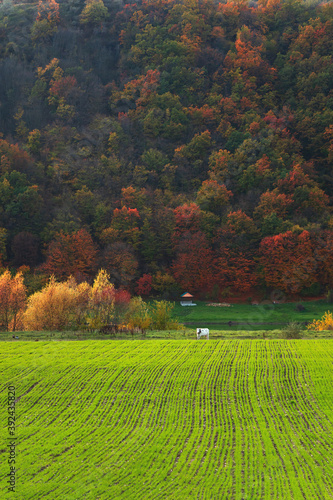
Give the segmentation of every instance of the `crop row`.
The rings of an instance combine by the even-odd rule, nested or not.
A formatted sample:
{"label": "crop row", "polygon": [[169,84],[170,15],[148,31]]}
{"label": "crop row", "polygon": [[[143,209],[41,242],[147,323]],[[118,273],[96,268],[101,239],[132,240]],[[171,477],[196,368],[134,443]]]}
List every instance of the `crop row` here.
{"label": "crop row", "polygon": [[[15,343],[3,343],[0,361],[1,390],[4,395],[9,384],[15,385],[18,398],[16,405],[18,446],[17,451],[17,498],[27,500],[38,498],[93,499],[224,499],[326,499],[333,498],[333,476],[331,456],[333,411],[332,372],[333,343],[324,340],[300,341],[152,341]],[[2,459],[1,476],[4,480],[9,466]]]}

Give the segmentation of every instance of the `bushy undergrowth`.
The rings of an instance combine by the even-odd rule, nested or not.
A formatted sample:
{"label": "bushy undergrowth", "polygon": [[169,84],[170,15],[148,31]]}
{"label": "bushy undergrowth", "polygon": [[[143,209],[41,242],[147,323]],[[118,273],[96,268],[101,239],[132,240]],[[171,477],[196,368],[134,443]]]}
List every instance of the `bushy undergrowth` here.
{"label": "bushy undergrowth", "polygon": [[293,321],[294,322],[290,322],[282,331],[282,334],[283,338],[288,339],[298,339],[302,338],[301,333],[303,328],[301,324],[297,322]]}

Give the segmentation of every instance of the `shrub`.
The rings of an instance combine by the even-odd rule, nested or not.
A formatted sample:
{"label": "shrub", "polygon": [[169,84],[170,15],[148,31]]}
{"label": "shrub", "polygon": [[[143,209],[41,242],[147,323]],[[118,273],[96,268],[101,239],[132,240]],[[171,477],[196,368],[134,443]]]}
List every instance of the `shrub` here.
{"label": "shrub", "polygon": [[310,324],[307,327],[307,329],[312,330],[318,331],[333,330],[333,318],[332,313],[329,311],[324,314],[324,316],[319,320],[315,320]]}
{"label": "shrub", "polygon": [[282,331],[283,338],[288,339],[300,339],[301,337],[301,333],[303,329],[302,325],[300,323],[293,321],[288,324]]}

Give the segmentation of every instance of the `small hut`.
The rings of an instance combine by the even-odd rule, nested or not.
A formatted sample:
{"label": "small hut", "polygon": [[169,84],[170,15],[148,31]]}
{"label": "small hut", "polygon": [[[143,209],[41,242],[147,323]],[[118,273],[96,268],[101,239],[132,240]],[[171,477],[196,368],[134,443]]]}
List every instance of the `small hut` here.
{"label": "small hut", "polygon": [[196,304],[192,302],[193,297],[194,296],[187,292],[185,292],[185,293],[181,295],[181,299],[180,304],[183,306],[195,306]]}

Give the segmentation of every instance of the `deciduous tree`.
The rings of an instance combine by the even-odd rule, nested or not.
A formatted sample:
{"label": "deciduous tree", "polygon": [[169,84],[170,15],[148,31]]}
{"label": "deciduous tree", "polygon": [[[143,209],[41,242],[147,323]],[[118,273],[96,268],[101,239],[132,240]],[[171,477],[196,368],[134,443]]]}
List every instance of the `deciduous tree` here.
{"label": "deciduous tree", "polygon": [[194,292],[204,295],[211,290],[215,282],[214,261],[214,256],[205,236],[201,231],[193,234],[188,233],[182,240],[178,247],[177,255],[172,264],[172,273],[176,281],[183,289],[193,293]]}
{"label": "deciduous tree", "polygon": [[294,294],[298,293],[305,287],[309,286],[317,281],[317,265],[314,250],[314,243],[308,231],[303,231],[299,234],[288,231],[286,233],[264,238],[260,245],[260,262],[263,267],[263,273],[266,284],[270,287],[274,287],[290,294]]}
{"label": "deciduous tree", "polygon": [[75,233],[69,234],[59,233],[56,239],[49,244],[47,251],[47,259],[44,267],[47,272],[61,279],[71,276],[86,277],[91,274],[95,265],[95,260],[97,249],[89,233],[85,229],[81,229]]}
{"label": "deciduous tree", "polygon": [[3,329],[7,331],[10,327],[11,331],[15,331],[19,323],[20,317],[24,309],[26,302],[26,288],[23,281],[23,276],[21,272],[16,273],[16,274],[13,278],[7,269],[0,277],[0,323]]}

